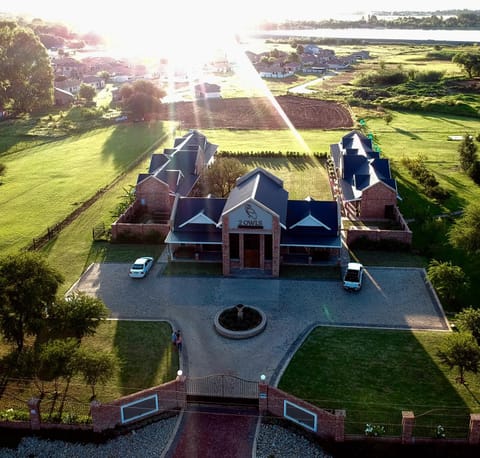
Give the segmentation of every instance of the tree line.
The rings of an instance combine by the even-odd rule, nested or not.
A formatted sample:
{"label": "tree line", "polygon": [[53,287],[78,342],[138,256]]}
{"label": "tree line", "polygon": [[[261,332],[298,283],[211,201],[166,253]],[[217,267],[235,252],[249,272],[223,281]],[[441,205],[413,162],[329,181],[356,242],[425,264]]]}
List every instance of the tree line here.
{"label": "tree line", "polygon": [[1,383],[8,383],[8,378],[26,379],[33,382],[41,399],[47,394],[51,393],[56,401],[60,395],[60,386],[63,381],[63,392],[57,414],[61,418],[69,386],[74,376],[81,376],[92,391],[92,400],[96,395],[95,390],[96,384],[108,382],[113,375],[118,363],[112,353],[89,349],[80,345],[83,339],[96,333],[98,327],[108,316],[108,309],[100,299],[88,296],[83,293],[73,293],[66,297],[57,298],[58,286],[63,282],[63,276],[55,269],[47,264],[46,260],[37,253],[23,252],[16,255],[0,259],[0,333],[3,340],[11,345],[11,351],[0,360],[0,371],[5,377]]}

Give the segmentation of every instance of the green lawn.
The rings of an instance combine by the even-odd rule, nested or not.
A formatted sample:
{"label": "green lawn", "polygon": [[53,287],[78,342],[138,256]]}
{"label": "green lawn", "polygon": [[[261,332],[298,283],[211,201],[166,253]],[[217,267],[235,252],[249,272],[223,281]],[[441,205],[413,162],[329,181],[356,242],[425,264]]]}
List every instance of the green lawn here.
{"label": "green lawn", "polygon": [[[119,363],[114,376],[107,384],[96,386],[97,399],[104,403],[137,391],[164,383],[175,379],[178,368],[178,354],[171,344],[170,336],[172,331],[171,326],[165,322],[123,321],[106,321],[99,328],[95,336],[84,338],[82,345],[95,351],[105,351],[112,352],[117,358]],[[33,396],[38,396],[38,390],[33,383],[11,379],[0,397],[0,411],[14,406],[18,410],[27,410],[26,402]],[[68,395],[65,412],[70,411],[80,415],[88,415],[91,390],[78,375],[72,381],[68,390]],[[42,402],[42,414],[48,413],[48,406],[52,406],[52,397],[50,392]],[[9,352],[10,347],[0,341],[0,358]],[[66,384],[62,381],[59,388],[62,394]],[[53,384],[46,384],[47,391],[53,391]],[[58,401],[54,408],[60,407]]]}
{"label": "green lawn", "polygon": [[446,334],[439,332],[424,332],[318,327],[310,335],[292,359],[279,384],[280,388],[316,405],[327,408],[346,409],[346,433],[351,434],[363,434],[366,423],[381,424],[385,426],[387,435],[400,435],[401,411],[412,410],[417,417],[414,435],[432,437],[434,429],[439,423],[446,428],[447,437],[466,437],[470,412],[480,412],[480,376],[468,372],[466,385],[459,385],[455,381],[458,372],[449,370],[439,362],[436,353]]}
{"label": "green lawn", "polygon": [[0,227],[0,250],[3,254],[15,252],[30,244],[33,238],[41,235],[49,227],[64,219],[68,215],[96,193],[96,191],[109,185],[140,157],[148,152],[152,145],[167,134],[167,129],[163,123],[149,124],[123,125],[100,129],[87,133],[17,151],[14,144],[0,158],[7,168],[0,191],[0,213],[2,217],[2,223]]}

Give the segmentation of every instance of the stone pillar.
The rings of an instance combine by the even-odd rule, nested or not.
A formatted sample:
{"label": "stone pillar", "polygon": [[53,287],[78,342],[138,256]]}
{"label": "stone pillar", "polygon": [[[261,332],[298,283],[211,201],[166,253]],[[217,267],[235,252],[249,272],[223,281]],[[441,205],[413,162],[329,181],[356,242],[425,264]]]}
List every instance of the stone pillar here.
{"label": "stone pillar", "polygon": [[103,417],[101,414],[101,404],[98,400],[93,400],[90,405],[90,409],[92,420],[93,431],[96,432],[101,432],[105,429],[103,423]]}
{"label": "stone pillar", "polygon": [[344,410],[335,410],[335,442],[344,442],[345,438],[345,423],[346,411]]}
{"label": "stone pillar", "polygon": [[480,414],[470,414],[469,434],[468,438],[469,444],[476,444],[474,445],[480,444]]}
{"label": "stone pillar", "polygon": [[176,395],[178,407],[182,409],[186,407],[187,403],[186,388],[186,376],[184,375],[177,375],[176,380]]}
{"label": "stone pillar", "polygon": [[261,381],[258,386],[259,390],[259,411],[261,415],[263,415],[267,413],[268,409],[268,384],[263,381]]}
{"label": "stone pillar", "polygon": [[30,417],[30,425],[32,430],[40,430],[41,426],[40,403],[41,403],[40,399],[35,398],[31,398],[28,402],[29,413]]}
{"label": "stone pillar", "polygon": [[413,430],[414,426],[415,418],[413,411],[402,411],[402,444],[409,444],[413,443]]}

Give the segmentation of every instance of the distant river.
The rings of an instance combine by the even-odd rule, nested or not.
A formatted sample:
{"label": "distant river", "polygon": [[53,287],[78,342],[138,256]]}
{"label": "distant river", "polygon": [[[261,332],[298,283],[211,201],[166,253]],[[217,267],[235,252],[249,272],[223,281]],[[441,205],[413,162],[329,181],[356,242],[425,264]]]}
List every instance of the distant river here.
{"label": "distant river", "polygon": [[480,30],[445,30],[405,29],[386,29],[350,28],[341,29],[321,28],[323,29],[281,30],[277,30],[260,33],[263,36],[267,35],[272,36],[290,36],[320,38],[366,39],[373,40],[417,41],[459,42],[472,43],[480,43]]}

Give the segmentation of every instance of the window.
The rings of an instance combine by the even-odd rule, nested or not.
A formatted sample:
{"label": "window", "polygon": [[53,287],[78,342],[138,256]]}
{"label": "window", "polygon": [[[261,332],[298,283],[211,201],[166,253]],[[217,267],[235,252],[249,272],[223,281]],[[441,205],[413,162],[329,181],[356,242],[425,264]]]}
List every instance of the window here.
{"label": "window", "polygon": [[230,259],[238,259],[240,258],[239,253],[239,234],[234,233],[229,234],[230,252]]}

